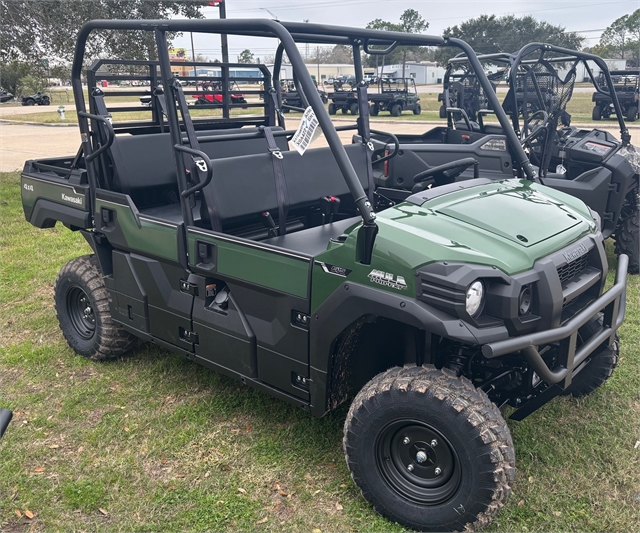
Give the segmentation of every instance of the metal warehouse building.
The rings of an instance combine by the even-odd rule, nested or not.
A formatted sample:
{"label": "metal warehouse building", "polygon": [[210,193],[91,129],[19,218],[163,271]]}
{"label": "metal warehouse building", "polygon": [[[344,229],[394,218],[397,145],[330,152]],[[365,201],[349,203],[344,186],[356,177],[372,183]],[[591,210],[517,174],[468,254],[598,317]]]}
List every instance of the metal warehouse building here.
{"label": "metal warehouse building", "polygon": [[[434,62],[423,62],[419,63],[411,62],[407,62],[405,66],[405,77],[414,79],[416,84],[421,85],[441,83],[444,75],[445,69],[439,66]],[[402,64],[395,64],[393,65],[386,65],[383,67],[378,67],[378,75],[393,78],[401,78],[403,70]]]}

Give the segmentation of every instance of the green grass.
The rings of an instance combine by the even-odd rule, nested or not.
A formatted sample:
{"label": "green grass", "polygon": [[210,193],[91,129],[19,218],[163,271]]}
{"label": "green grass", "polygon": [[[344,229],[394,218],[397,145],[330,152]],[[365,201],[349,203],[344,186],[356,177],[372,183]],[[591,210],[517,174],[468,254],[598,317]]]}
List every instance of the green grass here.
{"label": "green grass", "polygon": [[[90,251],[80,235],[60,226],[40,231],[25,222],[20,203],[18,174],[0,174],[0,406],[14,410],[15,417],[0,445],[0,528],[4,531],[310,531],[401,531],[399,527],[378,516],[360,495],[351,480],[340,449],[346,406],[320,420],[159,348],[143,344],[129,357],[109,363],[94,363],[73,355],[58,330],[51,293],[57,271],[67,260]],[[637,531],[640,523],[640,450],[633,447],[640,438],[639,372],[640,368],[640,277],[630,279],[627,319],[621,331],[622,361],[612,380],[591,396],[581,400],[559,398],[521,423],[510,423],[518,458],[518,474],[511,498],[489,531]],[[34,512],[34,519],[16,517],[15,510]]]}

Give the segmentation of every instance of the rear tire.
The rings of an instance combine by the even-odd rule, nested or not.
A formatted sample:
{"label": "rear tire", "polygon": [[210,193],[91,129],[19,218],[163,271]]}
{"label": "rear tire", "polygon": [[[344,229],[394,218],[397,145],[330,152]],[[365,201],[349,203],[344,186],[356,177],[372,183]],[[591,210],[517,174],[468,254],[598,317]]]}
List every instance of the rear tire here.
{"label": "rear tire", "polygon": [[62,333],[70,347],[78,354],[92,360],[106,360],[120,357],[130,350],[136,342],[137,338],[116,326],[111,317],[107,292],[95,255],[87,255],[69,261],[60,271],[55,282],[54,293],[56,313]]}
{"label": "rear tire", "polygon": [[593,108],[592,115],[592,119],[595,121],[600,121],[602,117],[602,111],[600,106],[596,106]]}
{"label": "rear tire", "polygon": [[24,103],[24,105],[29,106],[34,106],[35,104],[35,100],[31,98],[28,98]]}
{"label": "rear tire", "polygon": [[631,274],[640,274],[640,240],[639,213],[637,209],[630,214],[632,215],[626,217],[618,227],[615,234],[615,250],[617,255],[624,254],[629,255],[629,261],[628,272]]}
{"label": "rear tire", "polygon": [[394,104],[392,107],[390,112],[392,116],[397,117],[401,115],[402,111],[402,107],[398,104]]}
{"label": "rear tire", "polygon": [[343,445],[347,463],[354,481],[364,496],[382,515],[407,527],[422,531],[452,531],[473,530],[487,525],[509,497],[515,474],[515,454],[509,430],[497,407],[467,379],[457,377],[452,371],[438,370],[431,365],[395,367],[371,380],[355,398],[345,421]]}
{"label": "rear tire", "polygon": [[626,117],[628,122],[633,122],[636,120],[638,113],[638,107],[636,106],[630,106],[627,111],[627,113]]}
{"label": "rear tire", "polygon": [[50,101],[49,97],[46,97],[46,96],[42,98],[41,101],[40,105],[42,105],[46,106],[50,105]]}
{"label": "rear tire", "polygon": [[[589,363],[576,375],[568,389],[563,393],[566,395],[571,395],[575,397],[582,397],[590,394],[605,383],[611,376],[617,366],[619,358],[619,342],[617,334],[615,340],[611,346],[607,346],[596,353],[591,354]],[[594,334],[601,329],[603,320],[602,315],[586,323],[579,331],[581,337],[583,342],[587,340]]]}
{"label": "rear tire", "polygon": [[379,109],[377,105],[373,104],[370,107],[370,115],[373,116],[378,116],[379,112]]}
{"label": "rear tire", "polygon": [[353,103],[350,107],[350,111],[352,115],[358,115],[359,113],[359,107],[357,103]]}
{"label": "rear tire", "polygon": [[442,104],[439,110],[439,117],[443,119],[448,117],[447,116],[446,107],[443,105]]}
{"label": "rear tire", "polygon": [[328,107],[328,111],[330,115],[335,115],[336,113],[336,106],[334,103],[330,103]]}
{"label": "rear tire", "polygon": [[420,104],[415,104],[413,108],[413,114],[416,115],[420,115],[421,113],[421,108]]}

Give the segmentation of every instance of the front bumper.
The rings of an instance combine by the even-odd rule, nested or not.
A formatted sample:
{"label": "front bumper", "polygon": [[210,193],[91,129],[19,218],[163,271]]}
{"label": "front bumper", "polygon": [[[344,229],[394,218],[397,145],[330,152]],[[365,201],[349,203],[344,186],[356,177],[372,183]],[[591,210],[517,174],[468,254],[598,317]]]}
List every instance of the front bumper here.
{"label": "front bumper", "polygon": [[[558,384],[563,390],[570,386],[573,374],[593,352],[605,343],[608,345],[615,341],[615,333],[622,323],[625,315],[628,257],[620,254],[613,287],[599,297],[584,309],[558,327],[484,344],[482,348],[483,355],[489,359],[516,352],[521,351],[539,377],[549,384]],[[585,339],[580,347],[577,347],[578,330],[586,323],[602,311],[604,319],[601,329],[589,339]],[[558,342],[561,349],[560,364],[551,370],[536,347]]]}

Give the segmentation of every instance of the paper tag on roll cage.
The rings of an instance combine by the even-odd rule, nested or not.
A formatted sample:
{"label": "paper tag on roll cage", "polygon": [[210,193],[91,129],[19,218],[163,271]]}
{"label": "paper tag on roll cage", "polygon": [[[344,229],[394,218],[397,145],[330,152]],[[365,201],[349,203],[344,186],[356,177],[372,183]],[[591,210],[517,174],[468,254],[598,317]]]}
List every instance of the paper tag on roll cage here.
{"label": "paper tag on roll cage", "polygon": [[319,123],[317,118],[312,108],[309,105],[305,110],[300,122],[300,124],[296,132],[291,140],[291,143],[301,156],[302,156],[310,144],[317,139],[321,131],[322,130],[318,129]]}

